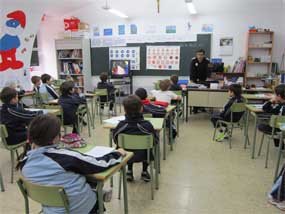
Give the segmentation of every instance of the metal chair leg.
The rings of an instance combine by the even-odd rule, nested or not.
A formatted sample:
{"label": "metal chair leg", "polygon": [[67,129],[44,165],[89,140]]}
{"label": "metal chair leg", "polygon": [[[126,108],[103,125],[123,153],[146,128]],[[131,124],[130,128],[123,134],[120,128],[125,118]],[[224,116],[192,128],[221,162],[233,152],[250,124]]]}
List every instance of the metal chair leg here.
{"label": "metal chair leg", "polygon": [[259,149],[258,154],[259,157],[261,154],[262,149],[263,145],[264,139],[265,134],[263,132],[262,136]]}
{"label": "metal chair leg", "polygon": [[267,146],[266,157],[265,164],[265,168],[268,168],[268,162],[269,152],[270,138],[268,138]]}
{"label": "metal chair leg", "polygon": [[11,183],[13,183],[14,171],[14,158],[15,160],[14,155],[14,151],[12,151],[14,150],[10,151],[11,159]]}

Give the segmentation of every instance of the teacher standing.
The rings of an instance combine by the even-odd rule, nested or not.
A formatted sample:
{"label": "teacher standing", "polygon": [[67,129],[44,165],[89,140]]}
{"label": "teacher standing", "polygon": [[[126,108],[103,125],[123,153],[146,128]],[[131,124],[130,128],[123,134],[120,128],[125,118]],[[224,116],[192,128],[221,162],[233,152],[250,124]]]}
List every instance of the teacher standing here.
{"label": "teacher standing", "polygon": [[[205,51],[202,49],[196,51],[196,57],[192,58],[190,69],[190,82],[198,83],[202,83],[203,84],[206,80],[208,76],[208,66],[210,62],[208,61],[210,60],[205,57]],[[205,109],[203,108],[194,107],[193,109],[193,113],[195,114],[198,113],[198,110],[205,112]]]}
{"label": "teacher standing", "polygon": [[190,68],[190,81],[196,83],[201,83],[205,82],[208,76],[208,64],[210,63],[208,58],[205,57],[205,51],[202,49],[196,51],[196,57],[192,58],[192,60]]}

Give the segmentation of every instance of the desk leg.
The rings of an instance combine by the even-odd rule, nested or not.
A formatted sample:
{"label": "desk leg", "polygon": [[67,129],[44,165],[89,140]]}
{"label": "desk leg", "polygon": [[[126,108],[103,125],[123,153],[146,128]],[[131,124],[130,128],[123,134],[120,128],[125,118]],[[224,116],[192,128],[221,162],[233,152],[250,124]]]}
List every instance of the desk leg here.
{"label": "desk leg", "polygon": [[98,200],[99,208],[99,212],[100,214],[104,214],[104,210],[103,195],[103,183],[102,181],[98,181],[97,186],[98,199],[96,200]]}
{"label": "desk leg", "polygon": [[128,199],[127,188],[126,173],[126,166],[123,166],[122,169],[123,183],[124,199],[124,206],[125,214],[128,214]]}
{"label": "desk leg", "polygon": [[[109,137],[109,147],[112,147],[112,131],[110,128]],[[110,186],[113,187],[113,177],[111,177],[110,180]]]}
{"label": "desk leg", "polygon": [[188,93],[187,91],[186,98],[186,122],[188,122],[188,115],[189,117],[188,113],[189,115],[188,101],[189,97],[188,99]]}
{"label": "desk leg", "polygon": [[155,176],[156,188],[158,191],[159,187],[159,182],[158,178],[159,180],[160,166],[160,154],[159,156],[160,149],[159,142],[156,147],[155,162]]}
{"label": "desk leg", "polygon": [[254,115],[254,134],[252,148],[252,153],[251,158],[254,159],[255,157],[255,148],[256,142],[257,128],[257,116],[254,112],[253,117]]}
{"label": "desk leg", "polygon": [[279,147],[278,156],[276,164],[276,167],[274,175],[274,182],[277,177],[279,169],[280,162],[282,150],[283,142],[283,132],[282,130],[280,134]]}
{"label": "desk leg", "polygon": [[244,143],[244,149],[248,148],[247,147],[247,144],[249,139],[248,138],[248,134],[249,120],[249,112],[247,109],[246,113],[246,117],[244,131],[244,138],[245,136]]}
{"label": "desk leg", "polygon": [[169,129],[169,133],[170,137],[169,135],[170,143],[170,150],[173,151],[173,143],[174,143],[172,130],[173,118],[173,114],[172,116],[173,112],[170,112],[169,117],[170,122]]}
{"label": "desk leg", "polygon": [[91,131],[90,126],[94,125],[91,123],[93,123],[92,120],[89,108],[87,104],[86,103],[87,113],[87,118],[88,122],[87,120],[88,124],[88,133],[90,138],[91,136]]}
{"label": "desk leg", "polygon": [[[179,114],[178,109],[181,109],[179,108],[178,107],[178,106],[176,107],[177,111],[176,110],[177,113],[176,118],[177,116],[176,120],[177,118],[177,135],[179,138]],[[180,107],[181,106],[179,106],[179,107]]]}
{"label": "desk leg", "polygon": [[157,154],[156,152],[157,158],[157,164],[158,162],[157,166],[156,171],[157,169],[160,174],[160,168],[161,170],[160,163],[160,139],[158,143],[156,146],[156,150]]}
{"label": "desk leg", "polygon": [[163,130],[163,160],[166,160],[166,119],[164,119]]}
{"label": "desk leg", "polygon": [[95,102],[93,97],[91,100],[91,110],[92,124],[93,130],[95,127],[95,115],[94,102]]}

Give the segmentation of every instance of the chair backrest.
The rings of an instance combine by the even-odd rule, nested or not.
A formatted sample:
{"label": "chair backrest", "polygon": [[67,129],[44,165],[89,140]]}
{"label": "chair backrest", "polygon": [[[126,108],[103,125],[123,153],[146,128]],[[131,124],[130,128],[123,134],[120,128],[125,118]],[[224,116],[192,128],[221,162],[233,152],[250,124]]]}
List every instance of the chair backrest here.
{"label": "chair backrest", "polygon": [[118,139],[118,146],[125,149],[134,150],[147,150],[153,148],[153,136],[151,135],[135,135],[123,134],[119,134]]}
{"label": "chair backrest", "polygon": [[233,103],[230,109],[230,111],[234,113],[245,112],[246,109],[245,104],[246,103]]}
{"label": "chair backrest", "polygon": [[160,88],[159,89],[159,84],[161,80],[156,81],[158,82],[154,82],[154,88],[155,90],[159,90]]}
{"label": "chair backrest", "polygon": [[271,115],[270,119],[269,124],[272,128],[279,128],[279,124],[281,123],[285,123],[285,116],[277,115]]}
{"label": "chair backrest", "polygon": [[46,186],[32,183],[26,180],[21,176],[21,177],[17,182],[18,185],[25,199],[28,197],[37,202],[45,206],[58,207],[63,207],[65,208],[67,213],[69,213],[69,203],[68,198],[63,187],[59,186]]}
{"label": "chair backrest", "polygon": [[108,96],[108,90],[106,89],[95,89],[95,92],[96,96],[100,96],[98,97],[103,96]]}
{"label": "chair backrest", "polygon": [[55,86],[60,87],[62,83],[66,81],[67,80],[61,79],[56,79],[58,80],[53,80],[53,83],[51,83]]}
{"label": "chair backrest", "polygon": [[48,93],[40,93],[40,96],[42,104],[45,103],[47,103],[49,101],[49,97]]}
{"label": "chair backrest", "polygon": [[174,92],[176,95],[181,96],[182,96],[182,90],[177,90],[175,91],[171,91]]}
{"label": "chair backrest", "polygon": [[154,116],[150,113],[146,113],[142,115],[144,116],[142,117],[147,118],[152,118]]}
{"label": "chair backrest", "polygon": [[8,137],[8,133],[5,125],[4,124],[0,124],[0,136],[1,140],[0,138],[1,142],[0,147],[3,148],[8,149],[8,145],[6,139]]}

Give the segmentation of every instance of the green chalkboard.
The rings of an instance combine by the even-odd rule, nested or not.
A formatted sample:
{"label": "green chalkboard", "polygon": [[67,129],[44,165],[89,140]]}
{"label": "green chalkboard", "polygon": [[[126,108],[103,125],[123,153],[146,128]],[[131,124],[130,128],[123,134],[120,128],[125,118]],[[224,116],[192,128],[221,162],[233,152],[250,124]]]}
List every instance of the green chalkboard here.
{"label": "green chalkboard", "polygon": [[[197,34],[197,42],[174,42],[140,43],[135,43],[127,44],[128,47],[140,47],[140,71],[133,71],[133,76],[169,76],[173,74],[176,74],[180,76],[188,76],[190,67],[191,60],[195,55],[196,50],[203,48],[206,52],[206,56],[210,58],[211,48],[211,34]],[[146,46],[169,46],[176,45],[180,46],[180,70],[178,71],[152,70],[146,70]],[[92,74],[93,76],[98,75],[102,72],[109,72],[109,47],[105,48],[91,48],[91,52]]]}

